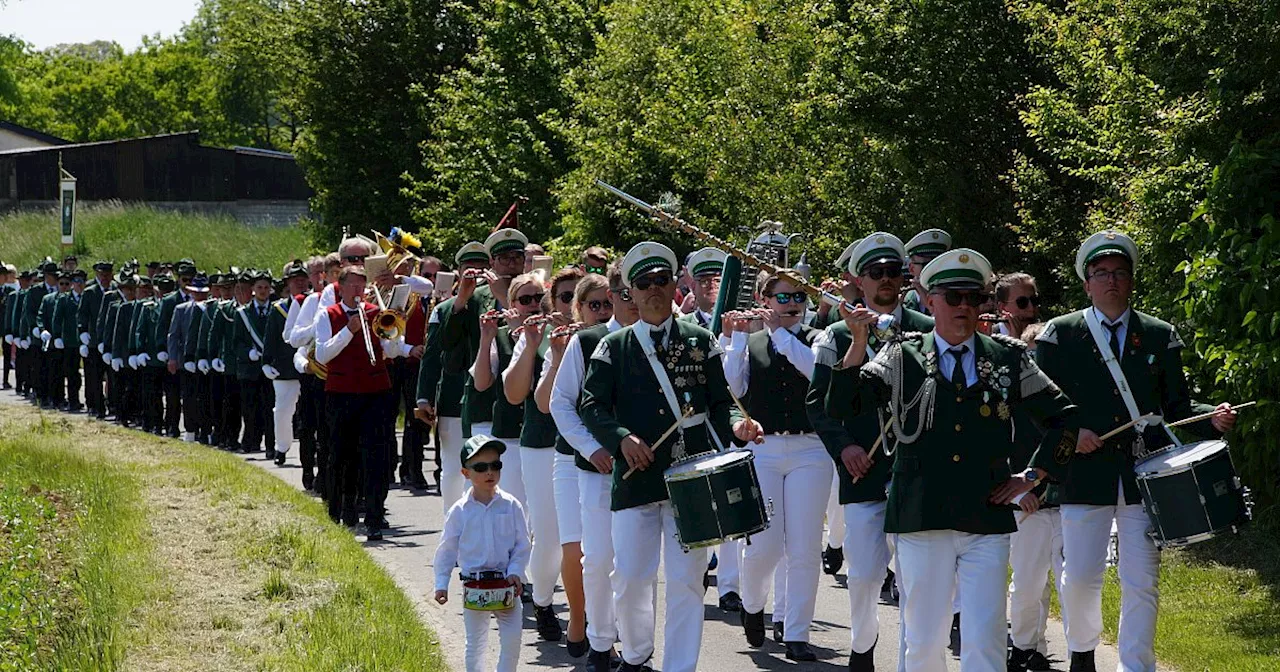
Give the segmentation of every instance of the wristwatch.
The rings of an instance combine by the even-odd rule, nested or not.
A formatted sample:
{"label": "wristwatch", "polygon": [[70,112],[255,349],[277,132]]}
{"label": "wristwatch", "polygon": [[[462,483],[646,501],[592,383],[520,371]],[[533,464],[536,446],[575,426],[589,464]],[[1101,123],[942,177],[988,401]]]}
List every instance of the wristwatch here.
{"label": "wristwatch", "polygon": [[1029,483],[1036,483],[1041,480],[1039,473],[1035,468],[1029,468],[1020,475],[1023,480]]}

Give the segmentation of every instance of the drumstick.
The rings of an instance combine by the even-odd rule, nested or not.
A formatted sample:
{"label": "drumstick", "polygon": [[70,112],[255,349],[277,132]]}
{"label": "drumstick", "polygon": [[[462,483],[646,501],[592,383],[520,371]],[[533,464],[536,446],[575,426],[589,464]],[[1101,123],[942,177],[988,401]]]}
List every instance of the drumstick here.
{"label": "drumstick", "polygon": [[[877,437],[871,449],[868,453],[868,459],[872,459],[879,448],[883,440],[884,435],[892,422],[892,416],[882,425],[880,433]],[[859,478],[854,478],[852,482],[855,484],[861,479]]]}
{"label": "drumstick", "polygon": [[[1168,427],[1176,427],[1210,418],[1218,413],[1218,409],[1210,412],[1205,413],[1167,424]],[[1251,401],[1236,406],[1232,406],[1230,410],[1234,411],[1248,407],[1256,404],[1256,401]]]}
{"label": "drumstick", "polygon": [[[687,409],[681,418],[676,420],[671,427],[670,427],[654,442],[653,446],[659,445],[681,426],[684,420],[690,417],[690,413],[691,409]],[[623,476],[624,480],[629,479],[632,474],[637,470],[638,466],[632,466]]]}
{"label": "drumstick", "polygon": [[1118,427],[1099,437],[1099,440],[1104,441],[1134,426],[1139,422],[1158,418],[1159,416],[1155,414],[1146,414],[1130,421]]}
{"label": "drumstick", "polygon": [[[1026,521],[1032,513],[1030,512],[1023,512],[1023,513],[1018,520],[1018,524],[1020,525]],[[1043,495],[1037,495],[1036,498],[1039,503],[1043,503]]]}

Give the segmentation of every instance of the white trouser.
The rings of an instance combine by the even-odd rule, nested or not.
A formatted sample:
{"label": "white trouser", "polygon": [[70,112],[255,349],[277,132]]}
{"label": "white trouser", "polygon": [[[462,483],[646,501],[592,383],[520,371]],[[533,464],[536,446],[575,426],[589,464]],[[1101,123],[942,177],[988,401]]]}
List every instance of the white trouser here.
{"label": "white trouser", "polygon": [[845,523],[843,507],[839,502],[839,474],[833,465],[833,477],[830,489],[826,512],[826,519],[827,533],[825,546],[836,549],[842,548],[845,537]]}
{"label": "white trouser", "polygon": [[[523,475],[522,456],[517,439],[499,439],[507,449],[501,457],[503,464],[503,475],[501,483],[502,489],[517,499],[525,510],[526,522],[530,521]],[[483,426],[476,424],[472,430]]]}
{"label": "white trouser", "polygon": [[1007,630],[1005,616],[1009,534],[971,534],[948,529],[897,534],[896,547],[903,580],[901,608],[906,640],[905,669],[909,672],[945,672],[951,617],[950,604],[957,582],[961,585],[961,669],[965,672],[1005,672]]}
{"label": "white trouser", "polygon": [[655,589],[660,559],[665,573],[664,653],[660,669],[666,672],[692,672],[696,671],[702,638],[704,610],[702,578],[707,566],[707,549],[693,549],[686,553],[679,544],[673,510],[669,502],[665,501],[616,511],[612,515],[612,534],[614,542],[614,601],[624,661],[634,665],[642,664],[652,656],[655,648]]}
{"label": "white trouser", "polygon": [[617,640],[618,634],[613,601],[613,590],[610,576],[613,570],[612,514],[610,510],[612,479],[611,475],[578,470],[582,533],[581,544],[583,555],[583,581],[586,606],[587,636],[592,649],[599,651],[610,651]]}
{"label": "white trouser", "polygon": [[[446,514],[452,505],[462,497],[468,485],[461,473],[461,458],[460,453],[463,441],[461,419],[456,417],[438,417],[438,431],[440,444],[439,451],[441,462],[440,490],[443,509]],[[507,466],[505,454],[502,459],[505,471]],[[507,490],[507,484],[503,483],[502,488]]]}
{"label": "white trouser", "polygon": [[731,592],[740,593],[740,570],[743,551],[743,544],[740,539],[719,543],[716,554],[717,558],[716,583],[718,595],[722,597]]}
{"label": "white trouser", "polygon": [[1010,561],[1012,576],[1009,588],[1011,635],[1013,646],[1025,650],[1036,650],[1047,653],[1045,634],[1049,612],[1049,573],[1055,577],[1055,585],[1061,594],[1062,587],[1063,557],[1062,524],[1059,509],[1055,507],[1040,510],[1028,516],[1020,512],[1016,514],[1018,519],[1018,530],[1010,538]]}
{"label": "white trouser", "polygon": [[528,568],[529,578],[534,587],[533,600],[536,606],[545,607],[550,605],[559,578],[562,558],[562,550],[559,536],[553,486],[554,459],[556,454],[554,448],[532,448],[521,446],[518,451],[521,456],[521,467],[526,499],[530,531],[533,537],[532,549]]}
{"label": "white trouser", "polygon": [[1117,523],[1119,546],[1119,560],[1117,572],[1121,588],[1120,620],[1117,638],[1121,672],[1155,672],[1154,640],[1157,616],[1159,552],[1148,533],[1151,528],[1150,520],[1140,504],[1125,505],[1122,489],[1116,506],[1063,505],[1061,509],[1064,562],[1062,600],[1068,647],[1070,651],[1091,651],[1097,647],[1102,629],[1101,593],[1112,520]]}
{"label": "white trouser", "polygon": [[580,509],[579,474],[580,470],[575,463],[574,457],[556,452],[554,458],[553,474],[554,498],[559,538],[561,545],[580,542],[582,538],[582,519]]}
{"label": "white trouser", "polygon": [[300,393],[300,380],[272,380],[275,399],[273,414],[275,441],[275,451],[279,454],[286,454],[291,446],[294,438],[293,425],[293,419]]}
{"label": "white trouser", "polygon": [[786,597],[787,587],[787,562],[779,562],[774,570],[773,583],[773,604],[771,616],[772,623],[784,623],[787,603]]}
{"label": "white trouser", "polygon": [[850,614],[851,651],[863,654],[876,644],[879,632],[878,613],[878,600],[890,557],[886,534],[884,533],[886,501],[849,503],[843,506],[846,534],[843,542],[846,556],[847,586]]}
{"label": "white trouser", "polygon": [[807,642],[816,602],[817,585],[821,567],[822,521],[827,502],[834,465],[817,435],[769,435],[762,444],[751,446],[762,495],[772,505],[771,524],[766,530],[754,536],[744,550],[742,569],[742,597],[746,611],[754,613],[763,611],[778,565],[785,560],[788,596],[784,621],[784,640]]}
{"label": "white trouser", "polygon": [[491,615],[498,621],[500,652],[497,668],[497,672],[515,672],[518,666],[522,631],[522,610],[518,604],[513,608],[495,612],[463,609],[466,639],[465,652],[465,672],[486,672],[485,663]]}

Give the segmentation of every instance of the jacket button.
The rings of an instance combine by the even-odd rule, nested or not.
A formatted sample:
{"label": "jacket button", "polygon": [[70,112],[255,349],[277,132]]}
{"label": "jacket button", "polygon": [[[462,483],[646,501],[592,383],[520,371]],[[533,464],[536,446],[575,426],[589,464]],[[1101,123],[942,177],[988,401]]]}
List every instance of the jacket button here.
{"label": "jacket button", "polygon": [[1113,389],[1113,396],[1119,396],[1119,392],[1117,389]]}
{"label": "jacket button", "polygon": [[952,457],[953,461],[958,463],[961,459],[960,455],[956,454]]}
{"label": "jacket button", "polygon": [[658,411],[659,415],[665,415],[665,409],[661,409],[661,407]]}
{"label": "jacket button", "polygon": [[961,403],[963,402],[963,398],[959,396],[956,397],[956,401],[957,403]]}
{"label": "jacket button", "polygon": [[[956,424],[955,426],[955,430],[956,432],[960,432],[962,430],[962,426],[960,424]],[[957,459],[958,461],[958,457],[957,455]]]}

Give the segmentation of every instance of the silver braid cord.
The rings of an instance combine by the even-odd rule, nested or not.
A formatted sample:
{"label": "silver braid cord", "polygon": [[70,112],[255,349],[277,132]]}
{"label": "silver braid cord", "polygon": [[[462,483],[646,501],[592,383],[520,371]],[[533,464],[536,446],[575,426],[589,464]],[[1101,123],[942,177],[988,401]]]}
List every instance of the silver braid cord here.
{"label": "silver braid cord", "polygon": [[[886,345],[888,349],[886,365],[891,373],[890,390],[891,417],[895,436],[898,444],[913,444],[927,427],[932,427],[936,386],[936,382],[932,376],[926,376],[922,385],[910,402],[903,402],[903,365],[902,346],[900,341],[893,341]],[[906,432],[903,426],[903,418],[919,406],[915,431],[911,433]]]}

